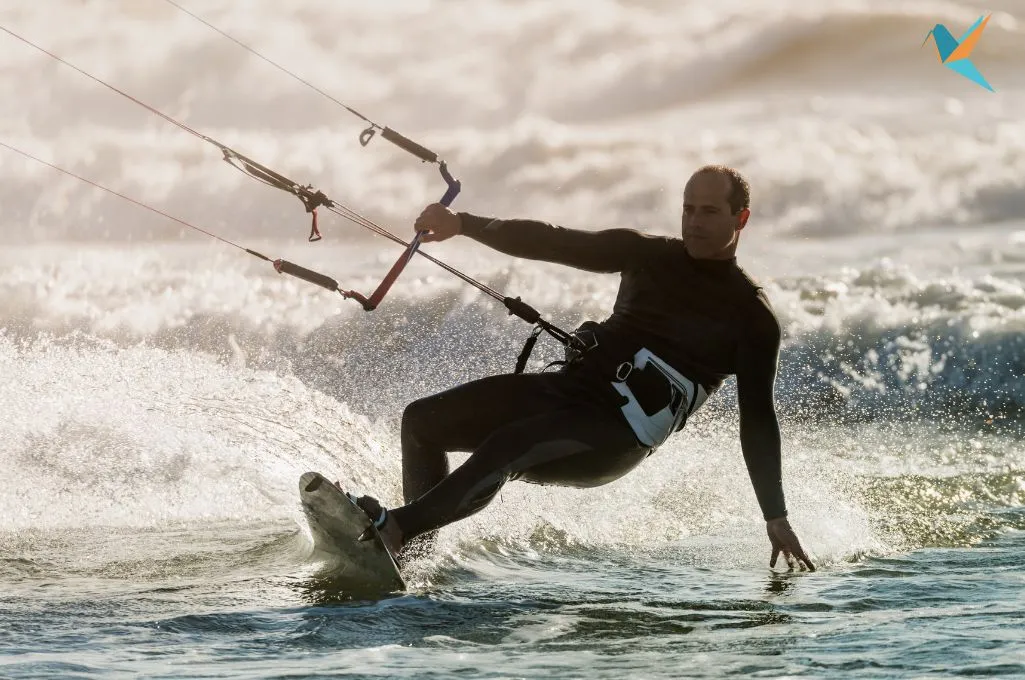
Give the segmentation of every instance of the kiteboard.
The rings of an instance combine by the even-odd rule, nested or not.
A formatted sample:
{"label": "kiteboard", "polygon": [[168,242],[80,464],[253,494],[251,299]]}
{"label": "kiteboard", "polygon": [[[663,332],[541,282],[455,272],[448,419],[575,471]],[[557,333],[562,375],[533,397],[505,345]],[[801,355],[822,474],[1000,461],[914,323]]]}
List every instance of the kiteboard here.
{"label": "kiteboard", "polygon": [[348,496],[333,483],[317,472],[306,472],[299,479],[299,489],[301,502],[316,549],[331,556],[337,564],[337,570],[333,570],[332,576],[356,589],[365,590],[371,589],[386,592],[405,590],[406,586],[395,561],[367,514],[350,500]]}

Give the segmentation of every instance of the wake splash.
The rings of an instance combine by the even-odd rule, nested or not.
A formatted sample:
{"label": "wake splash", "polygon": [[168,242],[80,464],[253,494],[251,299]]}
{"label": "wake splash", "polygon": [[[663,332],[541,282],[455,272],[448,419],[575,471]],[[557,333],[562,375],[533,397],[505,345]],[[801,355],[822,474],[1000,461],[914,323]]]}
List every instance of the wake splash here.
{"label": "wake splash", "polygon": [[380,455],[383,445],[365,418],[354,414],[347,407],[306,388],[296,379],[265,372],[240,371],[205,356],[138,346],[119,348],[109,341],[76,334],[62,338],[41,337],[32,342],[17,342],[0,334],[0,362],[6,379],[0,391],[5,417],[0,455],[5,469],[0,504],[3,530],[46,527],[155,526],[186,521],[277,520],[292,513],[297,476],[307,468],[345,468],[352,483],[370,487],[395,478],[394,461]]}
{"label": "wake splash", "polygon": [[[0,433],[0,461],[9,472],[0,483],[0,533],[27,536],[53,531],[90,535],[102,530],[176,532],[222,527],[291,526],[303,527],[294,484],[302,472],[316,469],[341,480],[347,488],[378,495],[388,505],[401,499],[396,419],[371,418],[289,374],[236,366],[201,353],[137,346],[119,347],[112,342],[78,333],[61,338],[40,337],[31,342],[0,336],[0,370],[12,377],[0,390],[0,402],[8,416]],[[697,567],[763,568],[767,557],[764,529],[741,456],[735,414],[701,410],[689,427],[627,477],[594,491],[509,484],[486,510],[442,532],[441,554],[416,566],[414,580],[430,584],[451,567],[486,573],[506,562],[539,557],[654,552]],[[940,438],[926,426],[903,430],[893,423],[825,428],[784,420],[784,478],[792,520],[821,565],[926,545],[966,545],[1021,522],[1020,516],[995,514],[985,508],[1013,508],[1020,500],[1025,466],[1017,449],[985,435]],[[966,518],[964,500],[982,489],[987,500]],[[168,555],[192,551],[188,544],[163,543]],[[991,462],[992,471],[978,466],[980,452]]]}
{"label": "wake splash", "polygon": [[[334,476],[348,488],[377,495],[392,505],[401,499],[397,430],[392,422],[371,420],[291,376],[228,365],[204,355],[142,346],[118,347],[109,341],[76,334],[61,338],[41,337],[30,343],[0,336],[0,368],[11,377],[0,390],[0,401],[8,415],[0,439],[0,461],[9,472],[0,483],[0,532],[20,532],[28,530],[163,529],[220,522],[275,523],[293,518],[301,528],[295,484],[301,472],[312,469]],[[736,436],[714,434],[700,434],[679,450],[669,447],[638,472],[594,494],[510,484],[488,510],[445,532],[444,548],[454,554],[494,538],[526,550],[557,551],[571,545],[666,545],[688,535],[737,527],[740,534],[758,533],[759,518],[738,453],[725,458],[719,448],[736,450]],[[661,526],[655,537],[648,524]]]}

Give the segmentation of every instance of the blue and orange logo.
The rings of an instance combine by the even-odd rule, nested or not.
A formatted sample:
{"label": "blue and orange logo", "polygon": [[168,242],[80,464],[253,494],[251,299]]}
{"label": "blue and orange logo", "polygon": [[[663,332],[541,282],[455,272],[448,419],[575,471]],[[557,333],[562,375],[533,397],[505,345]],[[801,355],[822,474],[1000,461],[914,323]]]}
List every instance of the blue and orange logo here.
{"label": "blue and orange logo", "polygon": [[938,52],[941,64],[991,91],[995,92],[969,58],[992,14],[979,18],[957,41],[944,24],[937,24],[930,30],[922,44],[924,46],[930,36],[934,39]]}

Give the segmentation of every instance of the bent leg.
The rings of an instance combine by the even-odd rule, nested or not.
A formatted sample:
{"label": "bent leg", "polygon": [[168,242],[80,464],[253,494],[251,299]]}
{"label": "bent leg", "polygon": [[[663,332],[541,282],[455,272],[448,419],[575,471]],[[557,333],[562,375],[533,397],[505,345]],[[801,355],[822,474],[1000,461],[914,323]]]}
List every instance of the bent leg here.
{"label": "bent leg", "polygon": [[543,413],[519,420],[495,431],[483,441],[466,462],[423,495],[404,506],[390,511],[391,517],[396,521],[405,541],[471,515],[487,505],[506,481],[520,479],[534,483],[581,487],[591,487],[614,481],[638,465],[651,451],[638,443],[628,425],[607,410],[587,405],[580,405]]}
{"label": "bent leg", "polygon": [[506,424],[558,408],[561,404],[552,388],[561,377],[550,374],[505,374],[480,379],[413,402],[404,409],[401,428],[401,436],[404,502],[410,503],[426,493],[449,474],[449,466],[446,453],[474,451],[494,432]]}
{"label": "bent leg", "polygon": [[[563,407],[566,402],[558,387],[566,378],[557,374],[504,374],[481,379],[411,403],[403,412],[401,436],[404,503],[411,503],[426,494],[449,475],[448,452],[476,451],[495,431],[510,423]],[[433,535],[422,535],[414,544],[407,544],[406,556],[429,551],[434,541]]]}

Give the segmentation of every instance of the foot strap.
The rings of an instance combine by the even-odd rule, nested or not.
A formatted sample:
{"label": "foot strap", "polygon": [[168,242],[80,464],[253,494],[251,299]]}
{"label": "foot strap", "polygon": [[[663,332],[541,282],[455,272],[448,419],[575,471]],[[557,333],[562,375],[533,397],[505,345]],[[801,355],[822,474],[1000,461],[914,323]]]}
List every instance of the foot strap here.
{"label": "foot strap", "polygon": [[[371,519],[375,528],[380,530],[388,520],[387,509],[383,507],[377,499],[369,496],[365,496],[357,497],[350,493],[346,492],[346,496]],[[371,532],[366,531],[357,538],[361,541],[368,540],[371,536]]]}

